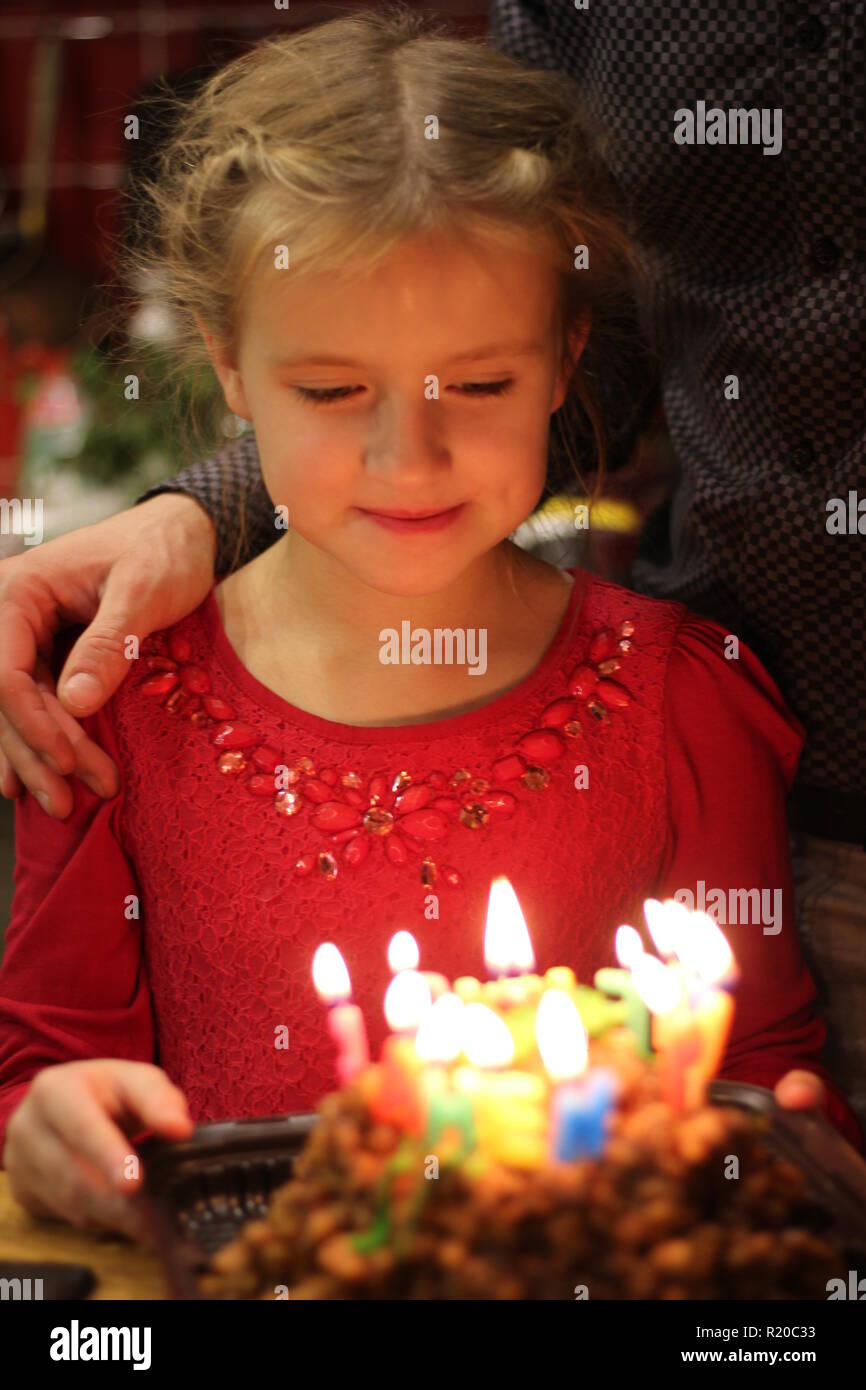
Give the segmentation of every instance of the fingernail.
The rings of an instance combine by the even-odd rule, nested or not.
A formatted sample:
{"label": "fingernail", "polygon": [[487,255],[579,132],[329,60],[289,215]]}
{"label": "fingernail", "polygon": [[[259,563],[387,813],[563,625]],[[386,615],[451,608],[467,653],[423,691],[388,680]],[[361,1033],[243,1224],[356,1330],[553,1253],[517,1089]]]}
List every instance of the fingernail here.
{"label": "fingernail", "polygon": [[106,799],[115,793],[100,781],[86,774],[81,773],[80,779],[93,793]]}
{"label": "fingernail", "polygon": [[115,1192],[120,1193],[128,1192],[130,1180],[129,1155],[125,1154],[118,1158],[114,1165],[107,1168],[107,1176]]}
{"label": "fingernail", "polygon": [[35,791],[35,795],[39,803],[46,812],[46,813],[51,814],[51,806],[50,799],[47,793],[43,791]]}
{"label": "fingernail", "polygon": [[91,706],[104,698],[103,688],[99,680],[90,673],[78,672],[71,677],[64,683],[61,694],[71,704],[83,709]]}
{"label": "fingernail", "polygon": [[799,1108],[810,1105],[814,1098],[814,1094],[800,1083],[792,1083],[780,1089],[780,1099],[783,1104],[792,1108]]}

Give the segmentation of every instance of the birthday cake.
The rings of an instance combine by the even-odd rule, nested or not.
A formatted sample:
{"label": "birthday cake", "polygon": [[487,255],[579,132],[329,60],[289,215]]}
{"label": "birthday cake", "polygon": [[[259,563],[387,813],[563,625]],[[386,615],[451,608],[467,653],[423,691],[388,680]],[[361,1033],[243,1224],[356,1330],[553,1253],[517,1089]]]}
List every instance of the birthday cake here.
{"label": "birthday cake", "polygon": [[[332,1007],[329,1028],[338,1045],[339,1089],[325,1098],[289,1181],[273,1194],[266,1219],[252,1221],[213,1257],[199,1282],[204,1297],[266,1299],[825,1299],[828,1282],[845,1268],[845,1256],[826,1234],[827,1214],[811,1196],[805,1174],[766,1145],[767,1122],[734,1107],[707,1104],[706,1087],[722,1055],[734,1005],[722,982],[735,983],[736,965],[716,925],[673,904],[645,903],[649,927],[665,962],[645,952],[634,928],[619,928],[616,952],[628,970],[600,970],[592,990],[562,966],[534,975],[531,948],[511,886],[501,879],[492,889],[485,955],[498,980],[448,980],[417,970],[417,948],[407,933],[397,933],[388,952],[393,975],[384,1008],[392,1030],[378,1062],[370,1064],[361,1012],[349,1002],[349,977],[335,946],[321,946],[313,969],[319,993]],[[508,940],[496,938],[506,918]]]}
{"label": "birthday cake", "polygon": [[[608,1122],[604,1152],[597,1157],[535,1167],[461,1157],[461,1135],[445,1129],[435,1143],[407,1146],[401,1127],[376,1120],[359,1083],[326,1097],[290,1182],[274,1193],[267,1219],[248,1223],[238,1238],[216,1255],[199,1283],[204,1297],[262,1299],[772,1299],[826,1298],[827,1282],[846,1266],[840,1252],[821,1233],[826,1217],[809,1199],[801,1170],[770,1155],[753,1118],[731,1107],[703,1106],[680,1115],[658,1096],[657,1076],[647,1063],[602,1042],[590,1052],[622,1079],[618,1103]],[[732,1155],[738,1162],[738,1178],[732,1178]]]}

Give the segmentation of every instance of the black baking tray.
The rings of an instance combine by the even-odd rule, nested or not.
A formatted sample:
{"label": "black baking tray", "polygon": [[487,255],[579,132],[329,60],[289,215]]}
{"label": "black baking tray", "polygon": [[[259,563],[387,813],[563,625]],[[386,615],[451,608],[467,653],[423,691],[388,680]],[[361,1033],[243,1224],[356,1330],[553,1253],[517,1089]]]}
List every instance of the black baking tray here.
{"label": "black baking tray", "polygon": [[[175,1143],[151,1138],[138,1148],[145,1166],[145,1181],[140,1196],[166,1276],[171,1298],[193,1300],[204,1298],[197,1281],[214,1253],[234,1238],[246,1222],[266,1216],[271,1194],[292,1177],[295,1160],[317,1120],[316,1114],[302,1113],[199,1125],[189,1139]],[[754,1115],[761,1126],[765,1144],[772,1153],[797,1165],[806,1175],[812,1196],[828,1216],[827,1234],[837,1239],[853,1269],[866,1263],[866,1162],[818,1112],[785,1110],[777,1105],[771,1090],[742,1083],[715,1080],[708,1089],[713,1104],[736,1106]]]}

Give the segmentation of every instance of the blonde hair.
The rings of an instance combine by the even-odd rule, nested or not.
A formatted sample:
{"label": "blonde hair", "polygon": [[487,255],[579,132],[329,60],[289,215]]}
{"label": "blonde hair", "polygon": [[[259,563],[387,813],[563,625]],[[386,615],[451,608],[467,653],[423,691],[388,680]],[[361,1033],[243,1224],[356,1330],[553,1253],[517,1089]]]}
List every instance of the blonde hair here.
{"label": "blonde hair", "polygon": [[[442,231],[527,246],[548,257],[559,273],[558,339],[570,372],[569,397],[554,417],[565,459],[553,464],[548,480],[550,491],[563,487],[569,468],[581,480],[573,433],[594,440],[599,479],[606,448],[596,378],[616,369],[614,349],[629,315],[641,263],[622,221],[614,188],[604,170],[599,137],[585,113],[577,89],[565,74],[528,68],[479,39],[457,39],[439,19],[424,18],[398,2],[262,41],[210,77],[190,102],[173,99],[176,120],[154,177],[134,186],[141,234],[120,254],[122,278],[130,285],[150,284],[178,324],[173,357],[179,369],[195,374],[209,367],[198,319],[231,359],[239,342],[245,291],[281,244],[289,247],[291,276],[375,266],[406,236]],[[592,316],[589,340],[577,366],[570,362],[567,334],[588,310]],[[575,248],[587,247],[588,269],[575,269]],[[427,138],[435,121],[437,138]]]}

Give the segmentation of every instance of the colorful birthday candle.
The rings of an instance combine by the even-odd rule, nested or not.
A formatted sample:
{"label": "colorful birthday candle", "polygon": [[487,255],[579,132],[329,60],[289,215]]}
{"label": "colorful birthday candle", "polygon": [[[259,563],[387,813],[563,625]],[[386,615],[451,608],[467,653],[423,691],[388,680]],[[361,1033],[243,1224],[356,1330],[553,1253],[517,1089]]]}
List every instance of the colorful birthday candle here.
{"label": "colorful birthday candle", "polygon": [[346,1085],[369,1064],[369,1047],[363,1016],[359,1007],[351,1003],[351,983],[345,962],[338,948],[332,943],[323,943],[316,951],[313,962],[313,975],[314,985],[321,999],[330,1006],[328,1016],[328,1030],[337,1045],[337,1071],[341,1085]]}
{"label": "colorful birthday candle", "polygon": [[618,1082],[614,1073],[605,1068],[594,1068],[586,1074],[588,1051],[587,1035],[578,1011],[569,995],[559,989],[548,989],[543,996],[538,1006],[536,1027],[539,1052],[552,1082],[550,1155],[561,1162],[599,1155],[604,1148],[607,1118],[617,1094]]}
{"label": "colorful birthday candle", "polygon": [[594,984],[597,989],[606,994],[622,998],[626,1005],[626,1024],[634,1037],[636,1050],[641,1057],[650,1056],[650,1014],[635,985],[630,968],[643,951],[639,936],[631,926],[619,926],[616,935],[616,954],[624,969],[604,968],[595,973]]}

